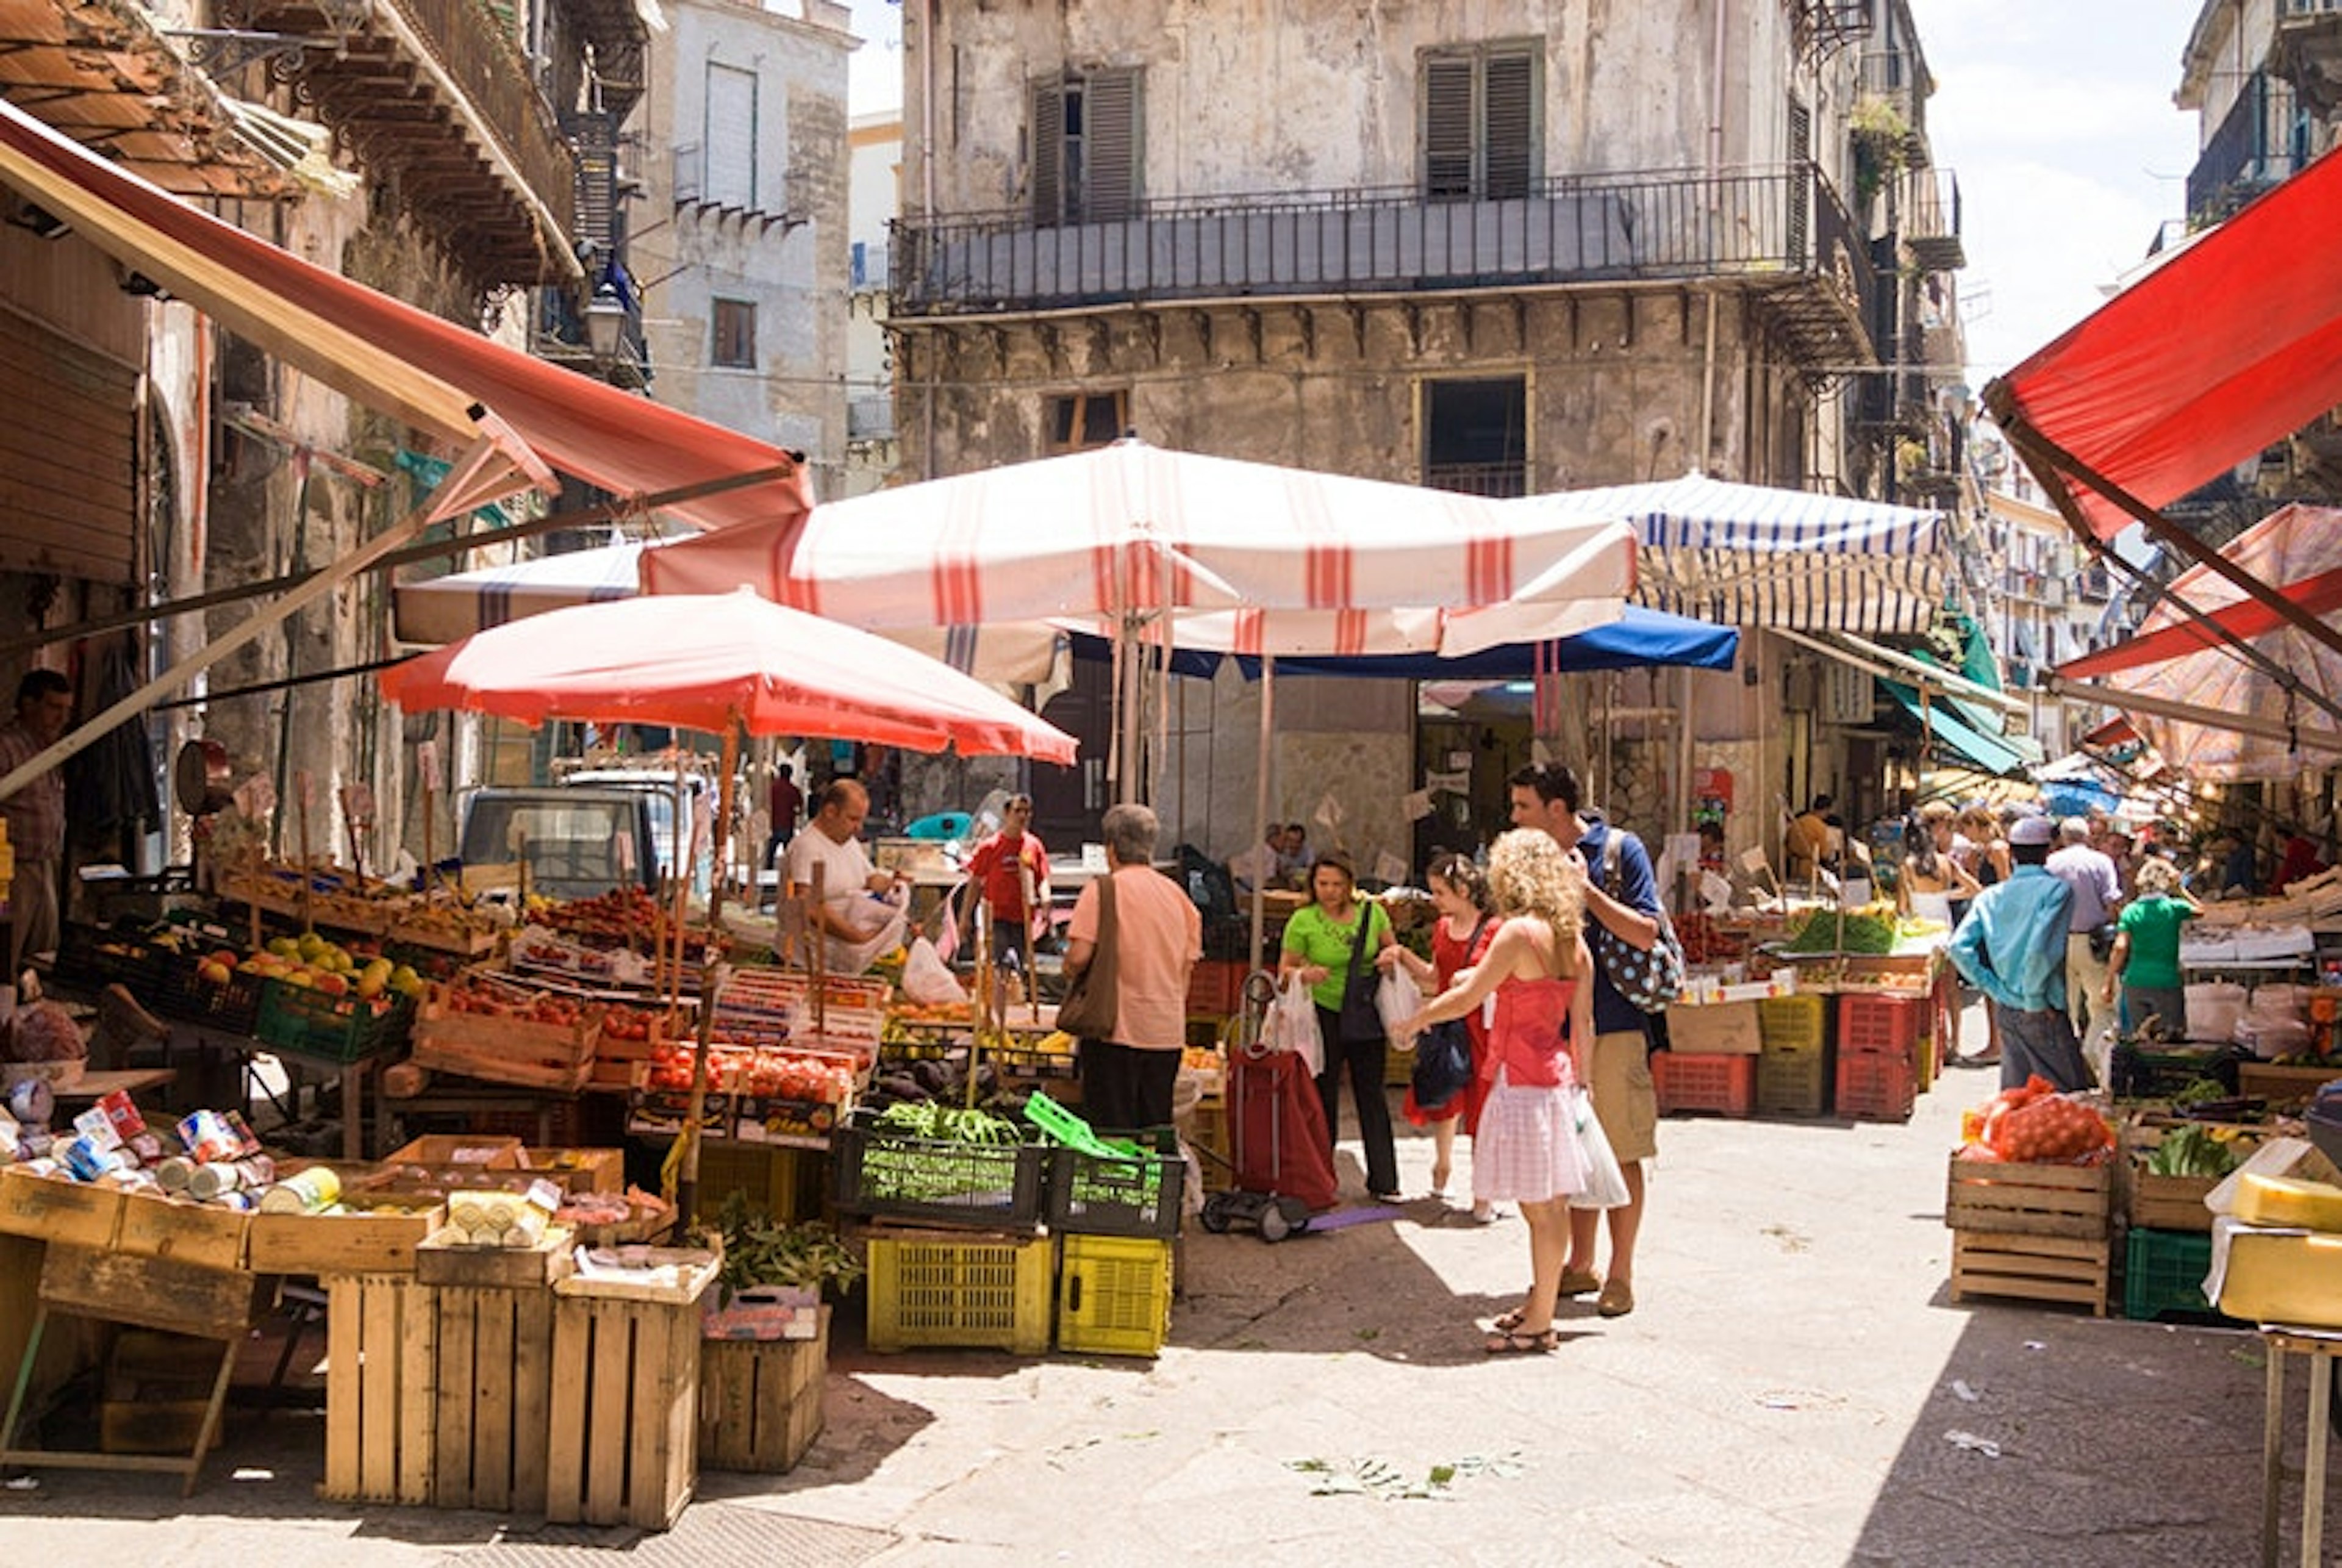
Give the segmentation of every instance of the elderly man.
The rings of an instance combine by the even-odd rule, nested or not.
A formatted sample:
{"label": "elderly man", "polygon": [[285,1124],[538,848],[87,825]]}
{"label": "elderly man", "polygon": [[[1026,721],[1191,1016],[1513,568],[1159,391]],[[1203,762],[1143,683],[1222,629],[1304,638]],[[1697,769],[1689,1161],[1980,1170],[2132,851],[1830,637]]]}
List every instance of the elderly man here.
{"label": "elderly man", "polygon": [[[1607,1211],[1611,1253],[1607,1273],[1597,1275],[1593,1269],[1599,1210],[1572,1209],[1569,1249],[1560,1287],[1566,1296],[1598,1291],[1597,1313],[1607,1318],[1633,1311],[1633,1264],[1645,1195],[1643,1161],[1656,1157],[1656,1095],[1648,1064],[1646,1015],[1617,991],[1597,962],[1594,976],[1595,1039],[1585,1054],[1594,1110],[1624,1174],[1629,1202]],[[1662,908],[1650,857],[1636,835],[1608,824],[1598,813],[1580,811],[1580,784],[1568,767],[1547,764],[1524,767],[1509,778],[1512,822],[1516,827],[1541,829],[1577,856],[1586,878],[1585,929],[1590,946],[1600,928],[1646,952],[1659,940]],[[1605,885],[1604,863],[1614,834],[1618,848],[1616,889]]]}
{"label": "elderly man", "polygon": [[2067,944],[2073,892],[2046,868],[2053,831],[2048,817],[2034,814],[2018,817],[2007,830],[2012,874],[1983,890],[1953,935],[1948,955],[1965,981],[1984,992],[2000,1038],[2002,1087],[2019,1087],[2037,1072],[2063,1092],[2087,1089],[2091,1082],[2067,1014]]}
{"label": "elderly man", "polygon": [[1110,875],[1092,881],[1078,895],[1070,920],[1064,973],[1069,981],[1087,969],[1101,948],[1105,888],[1113,890],[1112,925],[1102,934],[1113,954],[1117,1019],[1109,1036],[1080,1041],[1077,1060],[1084,1114],[1096,1127],[1123,1130],[1152,1129],[1172,1124],[1176,1084],[1186,1041],[1186,999],[1192,970],[1201,955],[1201,915],[1182,885],[1154,869],[1153,858],[1160,825],[1155,813],[1144,805],[1126,803],[1108,808],[1101,822]]}
{"label": "elderly man", "polygon": [[882,940],[891,926],[898,941],[905,914],[901,908],[870,895],[891,893],[902,884],[899,876],[876,870],[857,835],[869,813],[869,797],[862,784],[841,778],[823,788],[808,829],[793,837],[783,854],[781,882],[790,896],[798,896],[814,885],[818,867],[823,896],[810,917],[809,927],[824,940],[826,963],[835,972],[858,974],[893,944]]}
{"label": "elderly man", "polygon": [[2116,1023],[2114,1005],[2104,998],[2114,923],[2121,899],[2120,879],[2112,858],[2091,844],[2091,824],[2081,817],[2067,817],[2057,825],[2058,846],[2047,858],[2046,869],[2072,891],[2066,948],[2068,1020],[2081,1027],[2081,1049],[2101,1084],[2110,1083],[2108,1054]]}
{"label": "elderly man", "polygon": [[[54,765],[0,803],[14,858],[14,879],[8,891],[11,928],[8,982],[12,984],[28,955],[55,951],[60,938],[59,879],[67,824],[63,771]],[[18,684],[14,721],[0,731],[0,776],[11,773],[61,738],[73,713],[71,684],[59,672],[38,668],[29,671]]]}

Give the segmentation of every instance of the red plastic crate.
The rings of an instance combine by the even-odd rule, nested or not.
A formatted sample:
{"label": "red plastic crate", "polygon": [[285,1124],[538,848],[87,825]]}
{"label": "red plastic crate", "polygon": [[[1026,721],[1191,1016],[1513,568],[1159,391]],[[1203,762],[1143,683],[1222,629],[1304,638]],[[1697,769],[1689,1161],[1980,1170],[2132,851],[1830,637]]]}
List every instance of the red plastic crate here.
{"label": "red plastic crate", "polygon": [[1926,1034],[1927,998],[1919,996],[1870,995],[1849,994],[1839,998],[1837,1046],[1841,1056],[1858,1054],[1897,1055],[1908,1060],[1920,1039]]}
{"label": "red plastic crate", "polygon": [[1753,1110],[1758,1057],[1746,1054],[1693,1054],[1668,1051],[1654,1054],[1650,1062],[1660,1114],[1682,1112],[1709,1112],[1734,1117],[1747,1117]]}
{"label": "red plastic crate", "polygon": [[1916,1102],[1916,1072],[1909,1058],[1874,1053],[1841,1054],[1837,1064],[1835,1106],[1837,1115],[1857,1120],[1907,1121],[1912,1115]]}

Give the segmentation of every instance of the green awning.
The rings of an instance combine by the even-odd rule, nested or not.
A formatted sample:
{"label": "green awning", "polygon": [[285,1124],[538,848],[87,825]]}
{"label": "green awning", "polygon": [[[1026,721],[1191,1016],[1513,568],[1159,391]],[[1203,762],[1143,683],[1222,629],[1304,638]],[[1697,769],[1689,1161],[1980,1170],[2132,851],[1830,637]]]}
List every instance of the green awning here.
{"label": "green awning", "polygon": [[[1999,777],[2023,772],[2028,762],[2014,738],[1992,734],[1979,728],[1938,696],[1928,703],[1923,721],[1937,740],[1975,767]],[[1916,687],[1881,679],[1878,684],[1917,721],[1922,717],[1921,703]]]}

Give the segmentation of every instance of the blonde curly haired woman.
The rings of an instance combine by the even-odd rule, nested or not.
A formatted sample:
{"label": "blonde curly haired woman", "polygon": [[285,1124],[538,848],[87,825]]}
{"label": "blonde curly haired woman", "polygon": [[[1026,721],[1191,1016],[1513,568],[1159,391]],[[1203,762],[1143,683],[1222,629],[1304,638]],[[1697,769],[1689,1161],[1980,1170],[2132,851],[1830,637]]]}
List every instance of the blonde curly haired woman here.
{"label": "blonde curly haired woman", "polygon": [[1590,1108],[1581,1090],[1584,1053],[1593,1039],[1592,959],[1583,936],[1584,873],[1547,834],[1538,830],[1515,830],[1501,835],[1491,848],[1486,878],[1496,912],[1502,919],[1484,959],[1395,1032],[1408,1043],[1433,1023],[1464,1016],[1493,997],[1481,1116],[1475,1148],[1473,1184],[1476,1202],[1516,1202],[1528,1226],[1533,1284],[1521,1305],[1498,1316],[1485,1347],[1489,1353],[1548,1353],[1559,1343],[1553,1321],[1568,1242],[1571,1200],[1587,1193],[1594,1173]]}

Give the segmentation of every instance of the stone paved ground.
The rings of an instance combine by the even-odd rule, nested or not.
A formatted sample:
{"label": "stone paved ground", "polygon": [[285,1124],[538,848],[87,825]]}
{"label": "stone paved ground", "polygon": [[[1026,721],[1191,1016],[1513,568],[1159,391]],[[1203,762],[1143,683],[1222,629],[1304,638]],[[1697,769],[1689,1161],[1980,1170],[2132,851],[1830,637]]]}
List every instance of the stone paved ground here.
{"label": "stone paved ground", "polygon": [[[281,1412],[236,1435],[191,1502],[154,1480],[47,1472],[35,1491],[0,1493],[0,1533],[20,1560],[421,1565],[672,1563],[1407,1563],[2064,1565],[2078,1568],[2248,1563],[2257,1549],[2262,1360],[2250,1333],[2135,1323],[2018,1304],[1949,1303],[1942,1165],[1962,1108],[1990,1092],[1992,1073],[1954,1069],[1907,1125],[1673,1119],[1664,1126],[1635,1314],[1606,1323],[1578,1305],[1556,1355],[1490,1359],[1476,1326],[1526,1276],[1526,1240],[1517,1219],[1484,1230],[1442,1223],[1427,1200],[1402,1216],[1267,1246],[1251,1235],[1191,1236],[1172,1344],[1158,1361],[957,1352],[876,1356],[846,1326],[833,1358],[826,1433],[795,1473],[772,1479],[714,1474],[672,1535],[530,1528],[487,1516],[320,1504],[315,1415]],[[1346,1471],[1363,1459],[1413,1477],[1462,1461],[1468,1471],[1441,1500],[1313,1493],[1307,1460]],[[1410,1191],[1426,1185],[1429,1144],[1402,1149]]]}

